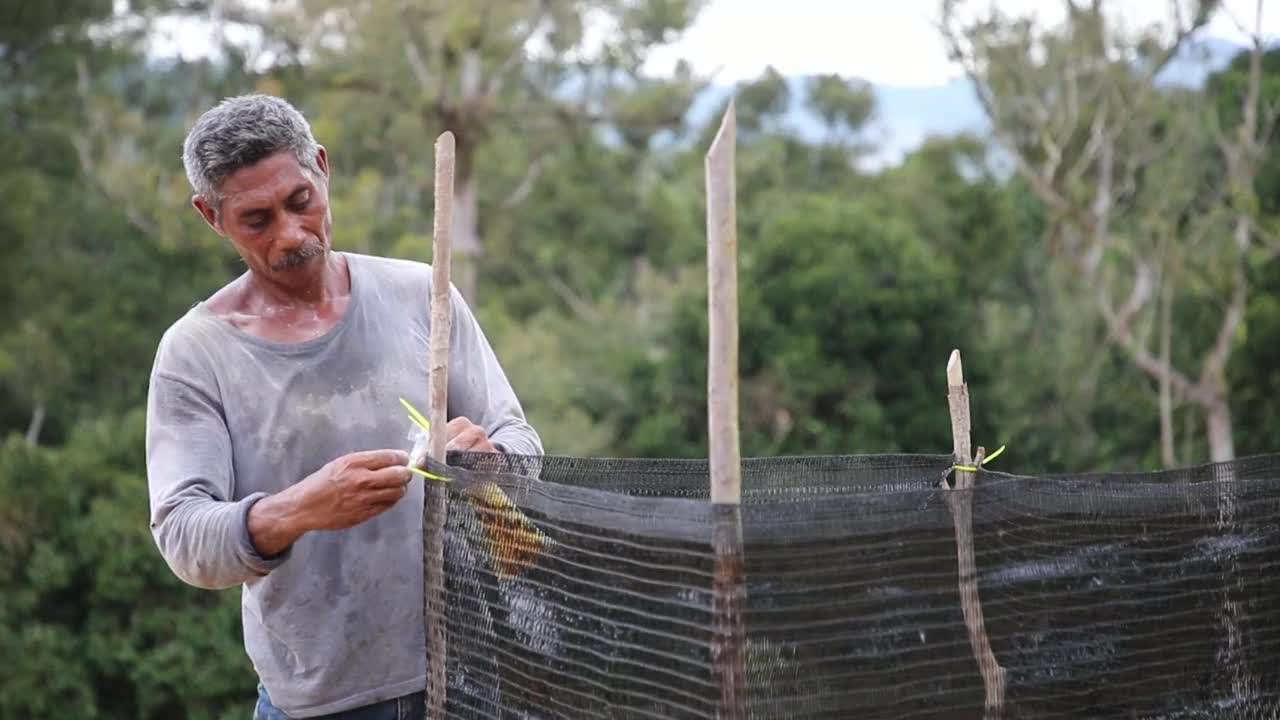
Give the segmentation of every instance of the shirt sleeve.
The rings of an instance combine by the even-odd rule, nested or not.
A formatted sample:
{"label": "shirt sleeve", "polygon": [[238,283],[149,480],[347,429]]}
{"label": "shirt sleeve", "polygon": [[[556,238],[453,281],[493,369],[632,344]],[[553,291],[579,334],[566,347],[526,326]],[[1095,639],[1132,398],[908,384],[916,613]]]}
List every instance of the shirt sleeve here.
{"label": "shirt sleeve", "polygon": [[230,437],[222,407],[214,392],[204,389],[199,381],[183,373],[179,361],[172,369],[163,342],[149,385],[146,425],[146,458],[150,503],[150,525],[154,540],[170,569],[183,581],[199,588],[225,589],[265,575],[288,558],[288,550],[270,559],[262,557],[254,547],[248,529],[248,511],[266,493],[257,493],[233,500],[234,479]]}
{"label": "shirt sleeve", "polygon": [[451,286],[450,291],[452,309],[449,370],[448,417],[464,416],[484,428],[491,441],[503,453],[538,457],[544,453],[539,435],[528,422],[521,404],[489,342],[465,300],[455,287]]}

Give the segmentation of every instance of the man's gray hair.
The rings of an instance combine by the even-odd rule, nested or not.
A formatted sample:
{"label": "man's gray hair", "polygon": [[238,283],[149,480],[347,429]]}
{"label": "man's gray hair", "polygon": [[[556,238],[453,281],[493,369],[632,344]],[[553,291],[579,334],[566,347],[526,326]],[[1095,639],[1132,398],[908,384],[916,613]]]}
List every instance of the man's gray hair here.
{"label": "man's gray hair", "polygon": [[321,172],[316,158],[318,149],[309,124],[297,109],[281,98],[260,94],[249,94],[225,99],[200,117],[187,135],[183,148],[183,161],[188,179],[195,193],[216,207],[220,206],[222,198],[221,185],[228,175],[280,151],[291,150],[305,170],[310,171],[319,179]]}

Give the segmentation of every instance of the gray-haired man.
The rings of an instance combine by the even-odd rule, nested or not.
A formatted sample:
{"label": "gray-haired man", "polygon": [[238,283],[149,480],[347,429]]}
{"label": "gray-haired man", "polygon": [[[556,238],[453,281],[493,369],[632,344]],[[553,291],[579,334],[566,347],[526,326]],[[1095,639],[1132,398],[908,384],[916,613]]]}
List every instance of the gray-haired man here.
{"label": "gray-haired man", "polygon": [[[248,271],[193,307],[166,331],[156,353],[148,400],[147,455],[153,537],[175,575],[198,588],[242,587],[244,642],[261,682],[256,717],[399,717],[411,708],[420,716],[426,671],[422,609],[422,486],[406,470],[407,425],[397,397],[426,406],[431,271],[425,264],[333,251],[328,156],[297,109],[276,97],[249,95],[226,100],[200,117],[185,141],[183,159],[194,193],[193,204],[211,227],[232,242]],[[539,455],[543,449],[491,348],[463,299],[453,290],[448,429],[451,449]]]}

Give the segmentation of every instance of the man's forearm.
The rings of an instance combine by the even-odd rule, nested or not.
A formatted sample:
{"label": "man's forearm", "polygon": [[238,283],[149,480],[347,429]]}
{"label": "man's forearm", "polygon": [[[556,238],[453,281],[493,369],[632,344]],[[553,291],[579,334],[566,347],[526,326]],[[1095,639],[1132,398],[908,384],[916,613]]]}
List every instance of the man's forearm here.
{"label": "man's forearm", "polygon": [[[238,501],[224,501],[195,496],[191,493],[174,493],[159,499],[152,517],[152,532],[163,557],[175,574],[186,583],[205,589],[225,589],[265,575],[287,559],[288,550],[281,540],[288,536],[289,521],[275,521],[277,514],[271,503],[259,508],[270,496],[257,493]],[[250,513],[258,516],[253,524],[263,526],[263,546],[279,545],[284,550],[276,550],[270,555],[260,551],[250,533]],[[281,539],[273,538],[268,535],[279,535]]]}
{"label": "man's forearm", "polygon": [[302,520],[297,501],[291,496],[294,495],[287,490],[281,493],[264,497],[253,505],[248,514],[248,528],[250,539],[254,547],[263,558],[273,558],[288,549],[309,529]]}
{"label": "man's forearm", "polygon": [[531,456],[538,456],[543,454],[543,450],[540,437],[536,431],[526,422],[520,420],[507,423],[495,431],[491,439],[501,452],[508,454]]}

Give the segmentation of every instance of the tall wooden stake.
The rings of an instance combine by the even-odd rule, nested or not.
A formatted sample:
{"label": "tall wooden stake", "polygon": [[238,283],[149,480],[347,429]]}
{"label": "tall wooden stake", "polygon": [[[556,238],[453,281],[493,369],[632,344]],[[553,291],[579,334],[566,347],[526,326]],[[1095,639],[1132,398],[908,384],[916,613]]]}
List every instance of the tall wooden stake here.
{"label": "tall wooden stake", "polygon": [[[957,545],[959,591],[963,614],[972,650],[983,679],[986,720],[999,720],[1003,712],[1005,681],[1005,671],[999,665],[993,653],[985,626],[978,590],[972,523],[972,495],[975,473],[956,469],[954,488],[945,490],[949,508],[953,516]],[[971,425],[969,396],[963,376],[961,357],[958,350],[953,350],[946,368],[949,406],[956,464],[978,467],[986,454],[984,448],[978,448],[976,455],[971,453]]]}
{"label": "tall wooden stake", "polygon": [[[444,462],[447,440],[448,365],[451,331],[450,270],[451,235],[455,154],[455,137],[446,130],[435,142],[435,151],[432,286],[430,317],[429,395],[430,455],[435,461]],[[443,543],[447,508],[447,491],[444,484],[429,482],[425,484],[423,520],[424,585],[426,601],[424,609],[427,638],[428,676],[427,687],[427,720],[443,720],[446,716],[446,682],[447,632],[444,597]]]}
{"label": "tall wooden stake", "polygon": [[738,312],[735,157],[736,130],[735,105],[731,100],[705,160],[707,202],[709,351],[708,360],[708,418],[711,497],[714,512],[713,545],[716,554],[713,586],[716,624],[711,647],[713,668],[720,690],[718,716],[726,720],[745,719],[745,641],[742,612],[745,593],[743,550],[740,508],[741,469],[738,408]]}

